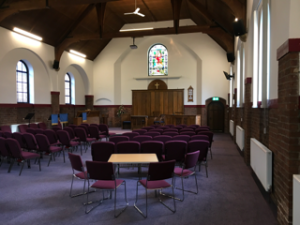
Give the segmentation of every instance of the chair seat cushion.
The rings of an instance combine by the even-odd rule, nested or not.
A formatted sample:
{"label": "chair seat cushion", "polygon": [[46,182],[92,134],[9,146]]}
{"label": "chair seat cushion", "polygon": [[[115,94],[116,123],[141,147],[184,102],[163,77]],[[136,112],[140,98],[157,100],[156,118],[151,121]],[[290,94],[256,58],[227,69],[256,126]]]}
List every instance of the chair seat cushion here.
{"label": "chair seat cushion", "polygon": [[101,180],[97,181],[91,186],[92,188],[105,189],[115,189],[115,182],[116,181],[116,189],[117,188],[125,181],[123,180],[117,180],[119,179],[115,180],[114,182],[114,180]]}
{"label": "chair seat cushion", "polygon": [[62,148],[57,146],[50,146],[49,151],[52,152],[58,152],[62,150]]}
{"label": "chair seat cushion", "polygon": [[176,167],[175,166],[174,173],[175,175],[180,176],[181,176],[181,173],[183,177],[189,176],[193,174],[194,172],[187,169],[184,169],[182,173],[182,168]]}
{"label": "chair seat cushion", "polygon": [[95,138],[87,138],[87,140],[86,138],[87,142],[92,142],[96,140]]}
{"label": "chair seat cushion", "polygon": [[70,147],[76,146],[79,145],[79,142],[71,141],[70,143]]}
{"label": "chair seat cushion", "polygon": [[[150,189],[158,189],[171,187],[171,185],[169,183],[164,180],[152,181],[148,181],[148,183],[147,181],[145,178],[145,180],[141,180],[139,181],[145,188]],[[147,183],[147,187],[146,184],[146,183],[147,182]]]}
{"label": "chair seat cushion", "polygon": [[36,158],[40,157],[40,155],[35,153],[30,152],[26,152],[22,151],[21,154],[23,158],[23,159],[27,159]]}
{"label": "chair seat cushion", "polygon": [[76,172],[75,177],[77,177],[81,179],[86,179],[86,172],[79,172],[81,173],[77,173]]}
{"label": "chair seat cushion", "polygon": [[109,136],[116,135],[116,133],[110,132],[109,131]]}

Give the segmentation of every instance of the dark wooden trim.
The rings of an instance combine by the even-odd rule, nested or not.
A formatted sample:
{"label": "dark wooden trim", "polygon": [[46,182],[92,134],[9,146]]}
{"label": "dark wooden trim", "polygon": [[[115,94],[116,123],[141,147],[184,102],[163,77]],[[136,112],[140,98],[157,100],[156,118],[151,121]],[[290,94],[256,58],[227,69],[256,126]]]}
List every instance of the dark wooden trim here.
{"label": "dark wooden trim", "polygon": [[293,39],[289,39],[280,46],[277,50],[277,60],[278,60],[288,53],[291,52],[300,52],[300,38],[291,38]]}
{"label": "dark wooden trim", "polygon": [[246,79],[245,77],[245,84],[251,84],[252,82],[252,78],[251,77],[247,77]]}
{"label": "dark wooden trim", "polygon": [[60,95],[60,92],[51,91],[51,93],[50,91],[51,95]]}

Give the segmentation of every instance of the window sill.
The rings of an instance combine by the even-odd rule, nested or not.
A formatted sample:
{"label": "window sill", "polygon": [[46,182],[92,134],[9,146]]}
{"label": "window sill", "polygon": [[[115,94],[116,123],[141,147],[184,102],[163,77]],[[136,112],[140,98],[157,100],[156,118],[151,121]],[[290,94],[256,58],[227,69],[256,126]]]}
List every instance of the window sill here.
{"label": "window sill", "polygon": [[163,79],[179,79],[183,76],[173,76],[175,77],[169,76],[149,76],[147,77],[135,77],[132,79],[139,80],[148,80]]}

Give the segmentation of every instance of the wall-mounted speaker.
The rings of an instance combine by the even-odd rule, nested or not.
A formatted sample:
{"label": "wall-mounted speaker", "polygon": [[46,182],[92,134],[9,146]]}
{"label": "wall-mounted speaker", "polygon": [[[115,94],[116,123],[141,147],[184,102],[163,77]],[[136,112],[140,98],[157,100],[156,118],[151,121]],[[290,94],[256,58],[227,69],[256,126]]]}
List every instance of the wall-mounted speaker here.
{"label": "wall-mounted speaker", "polygon": [[227,58],[228,62],[234,62],[235,58],[234,53],[227,53]]}
{"label": "wall-mounted speaker", "polygon": [[59,61],[55,60],[54,59],[53,68],[57,70],[58,68],[59,70]]}
{"label": "wall-mounted speaker", "polygon": [[245,34],[246,34],[246,30],[243,23],[243,20],[239,19],[241,20],[234,21],[233,24],[233,31],[235,36],[241,36]]}

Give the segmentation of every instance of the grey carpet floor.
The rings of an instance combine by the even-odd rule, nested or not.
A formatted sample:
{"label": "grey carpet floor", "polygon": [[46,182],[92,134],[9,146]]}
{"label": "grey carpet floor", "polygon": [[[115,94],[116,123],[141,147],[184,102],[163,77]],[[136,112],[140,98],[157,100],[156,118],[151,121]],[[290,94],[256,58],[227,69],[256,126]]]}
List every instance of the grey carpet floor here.
{"label": "grey carpet floor", "polygon": [[[240,224],[247,225],[259,225],[278,224],[269,204],[263,197],[251,174],[251,170],[245,164],[230,136],[226,134],[215,134],[212,150],[214,159],[209,159],[208,169],[209,177],[206,179],[204,166],[197,174],[199,189],[198,195],[186,193],[184,202],[176,201],[177,212],[173,213],[159,203],[153,192],[148,192],[148,218],[144,219],[134,208],[136,184],[137,179],[135,175],[136,169],[130,168],[121,170],[121,175],[125,177],[127,185],[127,194],[129,205],[125,212],[115,219],[113,215],[113,199],[106,200],[89,214],[85,214],[85,208],[82,203],[86,201],[86,195],[74,198],[69,198],[69,192],[71,181],[71,166],[68,160],[64,163],[61,155],[47,167],[48,156],[44,156],[42,163],[42,172],[38,171],[38,165],[32,164],[31,169],[24,166],[23,173],[19,176],[19,166],[15,165],[10,173],[6,173],[9,166],[5,161],[0,168],[0,224],[11,225],[70,224],[103,224],[107,225],[114,224],[196,224],[213,225],[224,224],[236,225]],[[145,191],[140,187],[139,192],[139,204],[142,210],[145,210]],[[118,190],[117,203],[119,209],[124,204],[123,186]],[[184,179],[185,188],[194,189],[194,178]],[[81,192],[84,182],[75,180],[74,191]],[[97,200],[103,196],[100,191],[90,194],[91,199]],[[83,161],[91,159],[91,152],[90,148],[82,157]],[[165,203],[172,206],[172,200],[164,198]],[[176,189],[175,194],[181,197],[181,192]],[[176,186],[180,185],[181,180],[177,179]]]}

